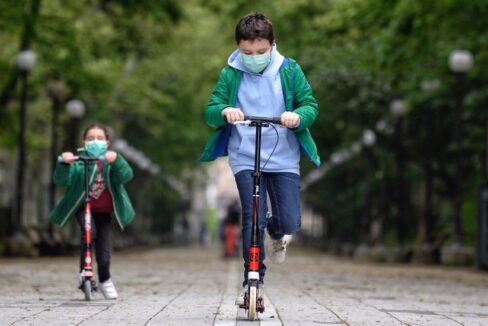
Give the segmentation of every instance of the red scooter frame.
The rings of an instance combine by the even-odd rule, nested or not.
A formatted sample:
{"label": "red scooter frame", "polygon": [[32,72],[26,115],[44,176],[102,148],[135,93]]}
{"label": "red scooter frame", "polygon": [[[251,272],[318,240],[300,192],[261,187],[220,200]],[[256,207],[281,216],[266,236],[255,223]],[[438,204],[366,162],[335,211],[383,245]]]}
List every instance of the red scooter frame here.
{"label": "red scooter frame", "polygon": [[249,320],[253,320],[257,318],[259,313],[264,313],[264,303],[263,298],[259,296],[259,272],[260,254],[259,227],[260,187],[259,182],[261,173],[260,168],[261,136],[262,127],[267,127],[272,123],[277,124],[281,124],[281,118],[277,117],[271,118],[249,116],[244,118],[244,121],[235,122],[235,124],[245,124],[256,128],[255,145],[255,158],[253,176],[253,207],[251,239],[251,243],[249,251],[248,291],[246,293],[244,299],[244,303],[238,307],[248,310],[248,316]]}
{"label": "red scooter frame", "polygon": [[[89,176],[89,167],[90,163],[98,161],[106,161],[105,156],[96,157],[82,156],[77,156],[76,161],[82,161],[84,164],[85,179],[84,181],[85,185],[84,198],[84,212],[85,250],[85,254],[84,267],[82,271],[79,288],[84,292],[86,301],[90,301],[92,297],[92,292],[97,291],[96,281],[93,278],[92,242],[91,235],[92,226],[91,228],[91,210],[89,190],[90,177]],[[62,157],[58,156],[58,162],[64,162]]]}

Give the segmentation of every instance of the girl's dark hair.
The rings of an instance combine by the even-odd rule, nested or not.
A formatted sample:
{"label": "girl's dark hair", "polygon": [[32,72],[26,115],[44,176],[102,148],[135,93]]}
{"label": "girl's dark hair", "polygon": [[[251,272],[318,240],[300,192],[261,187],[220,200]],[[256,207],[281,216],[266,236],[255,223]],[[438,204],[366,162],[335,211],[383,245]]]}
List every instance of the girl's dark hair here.
{"label": "girl's dark hair", "polygon": [[260,38],[269,40],[270,43],[273,44],[275,39],[274,37],[273,28],[271,21],[263,14],[258,12],[253,12],[241,18],[236,27],[235,36],[236,43],[239,44],[241,40],[254,40]]}
{"label": "girl's dark hair", "polygon": [[110,133],[107,127],[104,125],[100,123],[92,123],[85,128],[83,132],[83,138],[81,139],[85,140],[86,137],[89,130],[94,129],[99,129],[103,130],[106,138],[106,140],[110,140]]}

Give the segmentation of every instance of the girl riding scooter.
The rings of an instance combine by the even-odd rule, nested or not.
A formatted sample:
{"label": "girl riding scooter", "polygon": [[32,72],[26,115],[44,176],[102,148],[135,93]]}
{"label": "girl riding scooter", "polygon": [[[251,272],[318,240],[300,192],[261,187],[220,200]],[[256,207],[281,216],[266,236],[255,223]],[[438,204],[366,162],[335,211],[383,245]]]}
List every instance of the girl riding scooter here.
{"label": "girl riding scooter", "polygon": [[[85,129],[83,135],[84,149],[80,154],[86,156],[96,157],[105,156],[105,162],[98,161],[89,167],[89,172],[93,177],[90,183],[90,200],[92,211],[92,219],[96,228],[95,247],[95,254],[97,263],[99,282],[99,288],[105,299],[116,299],[118,295],[111,278],[110,270],[111,246],[111,226],[112,217],[113,215],[122,229],[133,220],[135,213],[124,186],[124,184],[132,179],[133,175],[132,169],[123,157],[116,152],[107,150],[109,143],[109,134],[107,128],[101,124],[95,123]],[[80,265],[80,280],[83,280],[83,270],[85,258],[84,244],[85,240],[83,213],[84,184],[85,176],[83,162],[76,161],[78,157],[70,152],[63,152],[62,157],[62,162],[57,165],[54,174],[54,182],[59,186],[67,187],[65,192],[51,213],[50,218],[53,223],[64,226],[74,215],[81,228]]]}

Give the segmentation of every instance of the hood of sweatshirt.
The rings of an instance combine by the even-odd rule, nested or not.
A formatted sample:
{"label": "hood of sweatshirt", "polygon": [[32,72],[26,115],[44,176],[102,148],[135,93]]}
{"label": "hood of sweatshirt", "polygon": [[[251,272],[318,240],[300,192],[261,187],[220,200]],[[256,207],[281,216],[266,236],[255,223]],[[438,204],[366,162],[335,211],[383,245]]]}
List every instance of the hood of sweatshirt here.
{"label": "hood of sweatshirt", "polygon": [[[242,63],[239,50],[233,51],[228,60],[228,65],[243,72],[237,96],[236,107],[240,108],[246,116],[279,117],[286,110],[284,100],[279,70],[285,58],[277,50],[275,45],[273,45],[269,64],[262,73],[255,73],[248,71]],[[261,169],[265,172],[285,172],[299,174],[300,149],[295,134],[288,128],[270,127],[262,129],[261,138]],[[229,156],[229,164],[233,173],[236,174],[244,170],[253,170],[255,162],[255,128],[242,125],[235,125],[232,129],[227,148]]]}

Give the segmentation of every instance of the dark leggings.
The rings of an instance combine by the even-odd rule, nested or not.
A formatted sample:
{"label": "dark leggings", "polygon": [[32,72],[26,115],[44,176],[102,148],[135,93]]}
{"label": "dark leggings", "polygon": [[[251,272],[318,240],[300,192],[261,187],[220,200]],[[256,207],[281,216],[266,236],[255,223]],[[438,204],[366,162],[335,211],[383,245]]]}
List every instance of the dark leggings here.
{"label": "dark leggings", "polygon": [[[111,213],[100,213],[92,212],[92,237],[94,246],[98,272],[99,282],[102,283],[110,278],[111,238]],[[75,215],[81,230],[80,255],[80,272],[83,271],[85,258],[85,246],[84,211],[82,209]]]}

